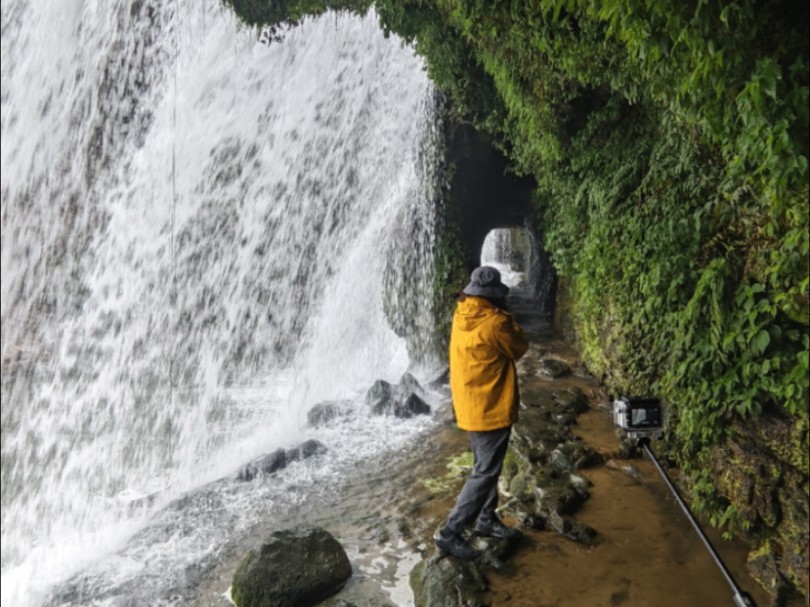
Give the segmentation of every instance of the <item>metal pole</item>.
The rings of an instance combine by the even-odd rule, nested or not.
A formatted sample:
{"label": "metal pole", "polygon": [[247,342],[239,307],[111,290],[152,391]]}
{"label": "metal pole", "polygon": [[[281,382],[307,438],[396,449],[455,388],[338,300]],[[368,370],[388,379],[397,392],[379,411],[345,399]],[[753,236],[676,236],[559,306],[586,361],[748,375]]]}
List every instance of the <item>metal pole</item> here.
{"label": "metal pole", "polygon": [[654,465],[690,522],[728,583],[734,592],[733,600],[736,607],[756,607],[752,598],[738,586],[717,552],[702,529],[686,503],[680,496],[678,492],[649,446],[649,439],[645,437],[638,440],[640,444]]}

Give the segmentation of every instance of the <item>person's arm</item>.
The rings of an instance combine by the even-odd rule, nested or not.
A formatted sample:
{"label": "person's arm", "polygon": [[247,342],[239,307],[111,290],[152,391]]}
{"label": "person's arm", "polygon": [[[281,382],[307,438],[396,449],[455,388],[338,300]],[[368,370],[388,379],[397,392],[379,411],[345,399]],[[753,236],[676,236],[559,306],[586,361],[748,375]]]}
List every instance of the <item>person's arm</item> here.
{"label": "person's arm", "polygon": [[508,313],[500,313],[494,322],[493,333],[493,338],[497,349],[506,356],[514,360],[518,360],[525,354],[528,349],[528,341],[523,331],[515,321],[512,315]]}

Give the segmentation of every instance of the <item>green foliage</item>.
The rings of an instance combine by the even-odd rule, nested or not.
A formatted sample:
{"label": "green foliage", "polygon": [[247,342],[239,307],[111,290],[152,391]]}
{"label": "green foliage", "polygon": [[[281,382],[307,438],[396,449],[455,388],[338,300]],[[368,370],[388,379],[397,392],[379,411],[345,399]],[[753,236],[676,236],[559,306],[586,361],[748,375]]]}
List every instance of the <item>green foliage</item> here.
{"label": "green foliage", "polygon": [[[733,526],[735,508],[721,498],[701,467],[737,422],[752,423],[761,415],[792,415],[805,430],[788,463],[808,466],[799,453],[807,449],[808,341],[807,65],[806,5],[774,2],[684,3],[671,0],[565,0],[495,3],[471,0],[396,2],[428,63],[431,76],[475,125],[488,131],[512,158],[518,172],[533,175],[539,184],[536,198],[545,243],[571,292],[571,322],[587,362],[616,390],[661,393],[667,400],[682,467],[696,479],[694,499],[716,523]],[[396,19],[387,26],[397,32]]]}

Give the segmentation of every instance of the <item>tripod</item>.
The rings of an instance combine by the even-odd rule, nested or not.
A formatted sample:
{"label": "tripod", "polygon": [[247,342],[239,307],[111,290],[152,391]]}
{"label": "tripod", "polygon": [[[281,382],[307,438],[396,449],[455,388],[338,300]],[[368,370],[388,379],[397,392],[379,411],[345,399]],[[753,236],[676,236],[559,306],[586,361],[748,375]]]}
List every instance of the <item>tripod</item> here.
{"label": "tripod", "polygon": [[717,552],[704,532],[688,506],[680,496],[676,489],[650,447],[650,439],[646,436],[638,437],[638,443],[644,450],[665,482],[668,488],[687,517],[729,585],[734,592],[733,599],[735,607],[756,607],[752,598],[738,586]]}

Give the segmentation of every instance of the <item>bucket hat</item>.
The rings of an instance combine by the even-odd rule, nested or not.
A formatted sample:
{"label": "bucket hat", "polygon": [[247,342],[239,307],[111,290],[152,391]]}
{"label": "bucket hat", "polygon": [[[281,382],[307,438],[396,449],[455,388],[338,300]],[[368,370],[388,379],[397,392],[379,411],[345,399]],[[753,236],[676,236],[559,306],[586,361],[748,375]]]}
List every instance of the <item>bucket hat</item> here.
{"label": "bucket hat", "polygon": [[464,288],[462,292],[467,295],[496,299],[504,298],[510,289],[501,282],[501,277],[500,273],[496,268],[489,266],[482,266],[477,268],[471,273],[470,282]]}

